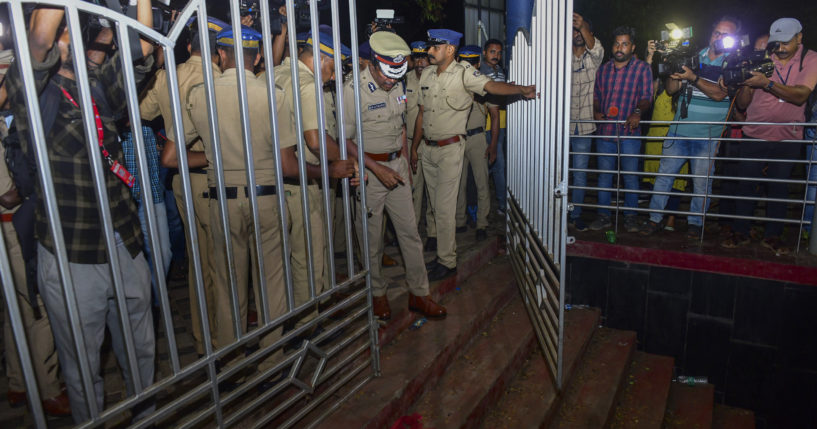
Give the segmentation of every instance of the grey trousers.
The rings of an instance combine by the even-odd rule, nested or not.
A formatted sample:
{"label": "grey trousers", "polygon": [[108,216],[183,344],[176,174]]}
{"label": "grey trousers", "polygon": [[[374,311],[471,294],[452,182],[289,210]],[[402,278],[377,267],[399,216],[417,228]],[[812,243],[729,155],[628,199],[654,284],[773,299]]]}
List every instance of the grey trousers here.
{"label": "grey trousers", "polygon": [[[94,388],[93,397],[99,410],[103,410],[104,384],[101,369],[101,347],[105,337],[106,326],[110,329],[113,350],[122,370],[128,394],[134,393],[114,289],[109,264],[84,264],[68,263],[76,295],[81,329]],[[55,256],[42,246],[38,244],[38,276],[40,292],[51,321],[57,350],[70,402],[73,419],[77,424],[90,419],[88,396],[84,393],[76,351]],[[139,377],[143,388],[153,384],[154,374],[155,343],[151,305],[151,284],[149,268],[142,253],[132,259],[124,244],[117,242],[117,251],[124,291],[132,332]]]}

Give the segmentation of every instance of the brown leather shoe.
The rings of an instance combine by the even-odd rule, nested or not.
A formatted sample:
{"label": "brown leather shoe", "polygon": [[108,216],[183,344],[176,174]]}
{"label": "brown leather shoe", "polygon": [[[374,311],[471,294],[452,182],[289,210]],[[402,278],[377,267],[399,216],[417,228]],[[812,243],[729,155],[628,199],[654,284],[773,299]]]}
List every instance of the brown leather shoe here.
{"label": "brown leather shoe", "polygon": [[382,266],[384,267],[388,267],[397,266],[398,262],[387,254],[383,253],[382,260]]}
{"label": "brown leather shoe", "polygon": [[440,319],[445,318],[447,314],[446,309],[432,300],[430,295],[422,296],[416,296],[410,293],[409,294],[409,309],[410,311],[423,314],[426,318]]}
{"label": "brown leather shoe", "polygon": [[7,400],[9,404],[12,408],[16,408],[25,405],[27,401],[26,391],[13,391],[9,390],[7,393]]}
{"label": "brown leather shoe", "polygon": [[50,416],[61,417],[70,416],[71,412],[69,400],[66,391],[63,390],[60,394],[52,398],[45,399],[42,403],[44,412]]}
{"label": "brown leather shoe", "polygon": [[388,297],[386,295],[379,297],[373,296],[373,311],[374,315],[382,320],[389,320],[391,317],[391,313],[388,301]]}

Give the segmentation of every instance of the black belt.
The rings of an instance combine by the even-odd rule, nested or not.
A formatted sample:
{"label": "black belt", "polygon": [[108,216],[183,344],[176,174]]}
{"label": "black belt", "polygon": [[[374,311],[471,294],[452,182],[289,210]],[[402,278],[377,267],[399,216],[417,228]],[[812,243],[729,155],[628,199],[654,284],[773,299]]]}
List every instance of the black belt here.
{"label": "black belt", "polygon": [[[256,196],[276,195],[276,185],[258,185],[255,187],[256,193],[255,191]],[[227,199],[237,199],[238,187],[225,187],[224,194]],[[210,187],[208,192],[204,193],[202,197],[213,199],[218,199],[218,189],[214,187]],[[243,187],[245,197],[249,197],[248,187]]]}
{"label": "black belt", "polygon": [[468,137],[484,132],[484,127],[479,127],[467,131],[467,133],[466,133]]}
{"label": "black belt", "polygon": [[[300,186],[300,181],[298,178],[286,177],[284,179],[284,184],[296,186]],[[307,180],[308,185],[317,185],[321,190],[322,188],[322,183],[320,180],[308,179],[308,182]]]}
{"label": "black belt", "polygon": [[206,169],[202,168],[193,168],[195,169],[191,169],[188,171],[192,174],[207,174],[207,173]]}

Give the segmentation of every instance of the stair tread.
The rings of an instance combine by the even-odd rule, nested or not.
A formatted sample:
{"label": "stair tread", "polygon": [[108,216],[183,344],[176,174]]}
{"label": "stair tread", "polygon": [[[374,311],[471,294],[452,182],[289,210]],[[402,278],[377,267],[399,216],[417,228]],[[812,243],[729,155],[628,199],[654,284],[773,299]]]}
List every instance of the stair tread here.
{"label": "stair tread", "polygon": [[713,415],[714,385],[706,384],[690,386],[673,381],[671,385],[663,427],[669,429],[707,429],[712,427]]}
{"label": "stair tread", "polygon": [[602,327],[596,330],[587,349],[582,358],[570,383],[568,384],[554,420],[552,427],[561,428],[584,428],[605,426],[610,418],[618,392],[629,365],[636,340],[636,332],[610,329]]}
{"label": "stair tread", "polygon": [[459,285],[460,291],[448,294],[443,302],[448,310],[447,319],[440,321],[429,321],[417,330],[409,330],[398,333],[392,342],[382,347],[380,352],[381,376],[373,379],[317,427],[335,428],[339,427],[350,428],[366,427],[377,428],[389,427],[392,422],[404,414],[419,396],[442,376],[450,362],[454,360],[459,352],[494,316],[511,298],[517,294],[511,267],[506,257],[485,265],[467,281]]}
{"label": "stair tread", "polygon": [[495,316],[492,321],[459,356],[447,369],[445,374],[439,382],[422,396],[408,414],[418,413],[422,417],[423,425],[436,428],[450,428],[475,427],[481,419],[489,405],[500,395],[534,345],[534,333],[520,296],[515,296],[510,303]]}
{"label": "stair tread", "polygon": [[611,429],[636,429],[661,428],[663,421],[670,388],[674,361],[672,357],[636,352],[630,365],[623,389],[612,418]]}
{"label": "stair tread", "polygon": [[713,418],[712,429],[754,429],[756,425],[753,411],[740,408],[727,406],[720,404],[715,404],[713,414]]}
{"label": "stair tread", "polygon": [[[510,428],[534,428],[546,422],[557,394],[554,380],[541,352],[537,349],[529,357],[516,377],[505,390],[504,394],[486,417],[482,427],[491,429]],[[565,331],[564,369],[565,379],[569,380],[579,356],[586,346],[598,324],[600,316],[600,310],[593,308],[588,309],[575,309],[565,312]]]}

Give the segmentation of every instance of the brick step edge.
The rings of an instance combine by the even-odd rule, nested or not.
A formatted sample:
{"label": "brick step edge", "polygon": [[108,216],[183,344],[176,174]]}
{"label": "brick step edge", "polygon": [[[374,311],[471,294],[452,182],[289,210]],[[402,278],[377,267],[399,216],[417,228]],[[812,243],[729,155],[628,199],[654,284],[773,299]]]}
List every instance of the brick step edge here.
{"label": "brick step edge", "polygon": [[525,359],[533,350],[535,337],[521,297],[517,296],[499,312],[490,325],[478,335],[474,342],[464,349],[457,359],[447,368],[446,373],[437,384],[423,395],[408,414],[412,415],[416,413],[422,416],[423,426],[438,428],[470,428],[477,427],[490,406],[500,397],[510,380],[518,371]]}
{"label": "brick step edge", "polygon": [[610,429],[660,429],[663,423],[671,383],[674,361],[672,357],[650,354],[643,352],[636,352],[628,370],[628,373],[624,381],[624,387],[613,414]]}
{"label": "brick step edge", "polygon": [[[444,303],[448,309],[448,317],[441,321],[429,321],[419,329],[405,331],[391,343],[381,347],[381,376],[373,379],[350,399],[315,427],[330,428],[384,428],[397,418],[405,414],[411,406],[428,388],[436,383],[456,356],[507,303],[510,299],[518,294],[509,261],[505,258],[483,267],[471,280],[460,286],[460,292],[450,294]],[[354,385],[368,375],[362,374],[348,383]],[[311,421],[308,415],[304,422]]]}
{"label": "brick step edge", "polygon": [[756,425],[753,411],[740,408],[732,407],[720,404],[714,404],[712,429],[754,429]]}
{"label": "brick step edge", "polygon": [[668,429],[684,429],[688,428],[707,429],[712,427],[713,413],[714,385],[708,384],[690,386],[672,381],[664,421],[664,427]]}
{"label": "brick step edge", "polygon": [[601,327],[596,330],[569,385],[565,389],[551,428],[603,428],[609,421],[621,387],[626,375],[636,343],[636,334],[632,331],[624,331]]}
{"label": "brick step edge", "polygon": [[[537,428],[552,416],[557,393],[554,379],[540,350],[537,345],[513,380],[506,386],[505,390],[484,418],[481,427],[488,429],[509,428]],[[566,381],[570,379],[578,357],[583,353],[600,319],[600,311],[596,309],[575,309],[565,312],[564,372]]]}

